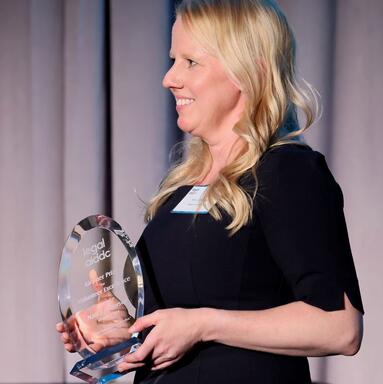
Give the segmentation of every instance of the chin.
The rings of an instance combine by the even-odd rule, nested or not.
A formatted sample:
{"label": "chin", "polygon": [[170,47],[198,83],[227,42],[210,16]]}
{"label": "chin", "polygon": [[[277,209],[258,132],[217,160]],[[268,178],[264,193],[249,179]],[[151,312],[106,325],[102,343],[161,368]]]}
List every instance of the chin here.
{"label": "chin", "polygon": [[193,124],[188,124],[186,121],[179,119],[177,121],[178,128],[185,133],[197,137],[201,137],[200,130],[198,127],[191,125]]}
{"label": "chin", "polygon": [[192,133],[193,131],[193,127],[187,124],[186,123],[179,120],[178,119],[177,124],[179,129],[185,133],[193,134]]}
{"label": "chin", "polygon": [[201,137],[201,136],[195,129],[182,127],[179,126],[179,129],[184,133],[190,135],[194,137]]}

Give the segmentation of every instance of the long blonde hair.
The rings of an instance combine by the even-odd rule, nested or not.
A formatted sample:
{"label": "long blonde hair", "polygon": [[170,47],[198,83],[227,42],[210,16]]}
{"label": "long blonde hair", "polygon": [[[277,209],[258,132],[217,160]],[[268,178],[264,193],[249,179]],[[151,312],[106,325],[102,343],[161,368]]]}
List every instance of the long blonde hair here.
{"label": "long blonde hair", "polygon": [[[317,98],[309,85],[306,92],[297,82],[295,76],[295,42],[293,34],[284,15],[275,3],[269,0],[183,0],[176,10],[176,14],[197,40],[205,46],[209,53],[216,56],[223,65],[227,73],[246,95],[247,104],[242,117],[233,129],[246,143],[243,149],[232,162],[221,170],[217,179],[209,185],[205,195],[205,200],[210,208],[209,213],[217,220],[222,218],[221,210],[225,212],[233,219],[226,228],[231,236],[252,219],[253,200],[257,189],[251,195],[238,185],[239,178],[250,170],[256,179],[256,167],[262,155],[269,147],[291,142],[302,134],[315,120],[317,113]],[[187,144],[186,155],[183,161],[174,165],[162,182],[157,193],[149,202],[145,217],[147,221],[151,220],[158,209],[175,190],[183,185],[196,184],[202,177],[207,163],[211,165],[212,161],[208,145],[198,137],[194,137]],[[298,106],[304,112],[306,119],[304,127],[298,130],[296,112]],[[295,128],[286,135],[282,135],[282,127],[288,130],[289,123]]]}

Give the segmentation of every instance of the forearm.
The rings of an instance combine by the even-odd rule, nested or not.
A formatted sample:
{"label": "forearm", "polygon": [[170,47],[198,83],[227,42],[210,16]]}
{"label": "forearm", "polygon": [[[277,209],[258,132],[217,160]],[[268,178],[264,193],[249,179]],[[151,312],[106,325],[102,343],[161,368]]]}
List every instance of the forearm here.
{"label": "forearm", "polygon": [[333,354],[355,354],[360,344],[359,324],[354,324],[355,320],[344,310],[340,311],[328,312],[301,302],[295,302],[289,304],[265,310],[253,311],[233,311],[210,309],[202,309],[202,340],[219,342],[227,345],[280,354],[300,356],[319,356]]}

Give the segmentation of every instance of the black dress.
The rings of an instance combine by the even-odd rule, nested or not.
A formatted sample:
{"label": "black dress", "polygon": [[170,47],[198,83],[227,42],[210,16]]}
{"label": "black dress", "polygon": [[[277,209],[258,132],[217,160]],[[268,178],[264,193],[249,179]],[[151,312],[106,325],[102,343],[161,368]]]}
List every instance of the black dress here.
{"label": "black dress", "polygon": [[[145,229],[137,245],[144,269],[146,288],[145,306],[147,314],[158,308],[182,307],[186,308],[207,307],[231,310],[261,310],[278,306],[295,301],[301,301],[328,311],[344,309],[344,292],[359,311],[364,313],[356,274],[351,253],[343,211],[343,199],[341,190],[328,169],[323,155],[304,146],[287,144],[267,151],[262,157],[257,173],[259,188],[254,202],[253,221],[230,237],[225,227],[231,220],[224,214],[222,221],[216,221],[208,214],[176,214],[170,212],[190,190],[191,186],[182,186],[168,199]],[[147,369],[139,369],[134,383],[187,384],[239,384],[243,383],[276,384],[306,384],[311,382],[307,358],[274,354],[227,346],[213,342],[198,344],[178,362],[163,372],[152,373]],[[242,177],[241,186],[251,191],[255,184],[251,177]]]}

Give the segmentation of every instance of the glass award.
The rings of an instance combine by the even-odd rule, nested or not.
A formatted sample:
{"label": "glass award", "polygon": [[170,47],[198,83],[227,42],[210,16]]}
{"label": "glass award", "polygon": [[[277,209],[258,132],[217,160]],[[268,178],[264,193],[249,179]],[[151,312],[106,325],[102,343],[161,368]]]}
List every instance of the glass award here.
{"label": "glass award", "polygon": [[76,351],[81,355],[82,359],[74,365],[71,374],[91,384],[108,382],[123,375],[117,371],[117,366],[125,355],[134,351],[140,344],[137,333],[131,335],[128,330],[138,317],[143,316],[144,302],[144,293],[142,272],[137,254],[131,241],[119,224],[109,217],[102,215],[93,215],[82,220],[75,226],[66,241],[62,254],[59,271],[58,292],[59,307],[64,326]]}

